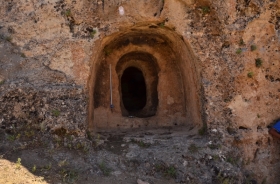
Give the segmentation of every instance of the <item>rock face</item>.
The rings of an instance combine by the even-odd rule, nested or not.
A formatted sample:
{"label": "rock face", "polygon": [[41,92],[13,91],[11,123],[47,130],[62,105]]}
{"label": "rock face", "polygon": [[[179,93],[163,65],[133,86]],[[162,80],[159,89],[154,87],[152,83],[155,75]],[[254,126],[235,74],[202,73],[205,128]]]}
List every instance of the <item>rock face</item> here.
{"label": "rock face", "polygon": [[[231,149],[244,164],[241,168],[258,182],[277,183],[279,176],[279,144],[268,135],[268,128],[280,115],[280,59],[280,1],[270,0],[227,0],[223,1],[213,0],[145,0],[141,1],[131,0],[113,0],[109,1],[87,0],[42,0],[38,1],[24,0],[0,1],[0,126],[10,132],[27,124],[50,133],[64,131],[76,136],[85,136],[87,131],[96,131],[146,127],[177,126],[181,125],[200,130],[200,134],[207,130],[209,138],[214,142]],[[142,109],[137,109],[137,100],[133,101],[132,97],[128,97],[133,103],[130,110],[124,102],[125,86],[121,85],[123,73],[129,67],[137,68],[144,74],[146,93],[143,98],[147,100]],[[112,68],[112,98],[114,107],[111,111],[110,91],[109,63]]]}

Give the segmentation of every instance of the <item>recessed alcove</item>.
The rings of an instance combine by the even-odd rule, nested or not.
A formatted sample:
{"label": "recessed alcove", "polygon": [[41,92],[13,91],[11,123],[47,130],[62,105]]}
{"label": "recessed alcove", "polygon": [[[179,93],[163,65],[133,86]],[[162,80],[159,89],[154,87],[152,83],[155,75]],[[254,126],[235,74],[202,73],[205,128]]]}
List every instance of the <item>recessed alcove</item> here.
{"label": "recessed alcove", "polygon": [[142,71],[135,67],[129,67],[124,70],[124,71],[121,78],[121,96],[123,105],[125,109],[128,113],[128,115],[133,116],[133,115],[137,116],[137,112],[141,111],[146,105],[147,96],[146,93],[146,86],[145,79],[143,75]]}
{"label": "recessed alcove", "polygon": [[[145,26],[143,25],[114,34],[103,39],[100,43],[99,50],[94,51],[92,67],[92,73],[89,82],[89,130],[96,130],[143,128],[179,126],[202,126],[200,94],[198,69],[195,63],[195,58],[187,42],[173,31],[165,28]],[[111,71],[112,89],[110,92],[110,73]],[[114,108],[109,108],[112,104]]]}
{"label": "recessed alcove", "polygon": [[[116,71],[120,83],[119,87],[120,99],[120,105],[123,116],[133,116],[141,118],[150,117],[155,115],[157,110],[158,102],[158,93],[157,89],[158,85],[158,76],[159,68],[157,64],[157,60],[151,54],[144,52],[134,51],[123,55],[118,61],[116,67]],[[138,81],[130,81],[134,83],[134,90],[139,96],[143,95],[141,100],[137,99],[142,101],[137,103],[143,103],[143,107],[136,110],[130,110],[126,107],[125,103],[129,103],[128,99],[124,99],[122,85],[123,78],[127,71],[130,72],[130,76],[127,76],[128,80],[131,80],[134,75],[138,75],[140,80],[141,75],[143,76],[142,80],[143,83],[136,84]],[[130,103],[134,103],[131,100]]]}

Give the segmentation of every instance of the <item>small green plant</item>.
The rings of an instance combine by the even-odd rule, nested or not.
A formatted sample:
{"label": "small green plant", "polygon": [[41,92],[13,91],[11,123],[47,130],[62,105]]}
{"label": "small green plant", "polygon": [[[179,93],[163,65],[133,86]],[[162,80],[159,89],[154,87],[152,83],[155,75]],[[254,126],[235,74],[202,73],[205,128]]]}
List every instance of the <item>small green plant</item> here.
{"label": "small green plant", "polygon": [[248,72],[247,75],[249,78],[253,78],[254,73],[251,71],[252,72]]}
{"label": "small green plant", "polygon": [[220,171],[217,177],[217,179],[218,179],[220,184],[231,184],[232,183],[231,178],[230,178],[223,176],[222,175]]}
{"label": "small green plant", "polygon": [[36,166],[35,164],[32,168],[32,172],[36,172]]}
{"label": "small green plant", "polygon": [[55,137],[54,140],[56,143],[61,143],[62,141],[60,137]]}
{"label": "small green plant", "polygon": [[4,84],[5,82],[5,80],[1,80],[0,82],[0,86]]}
{"label": "small green plant", "polygon": [[205,6],[201,7],[203,15],[210,13],[210,7],[208,6]]}
{"label": "small green plant", "polygon": [[92,140],[93,139],[90,131],[86,131],[87,138],[90,140]]}
{"label": "small green plant", "polygon": [[89,147],[85,146],[83,148],[83,152],[86,154],[90,153],[89,152]]}
{"label": "small green plant", "polygon": [[26,137],[30,138],[34,136],[35,134],[33,130],[29,131],[26,131],[24,132]]}
{"label": "small green plant", "polygon": [[59,167],[62,167],[68,164],[67,159],[60,161],[58,164]]}
{"label": "small green plant", "polygon": [[63,178],[63,182],[65,182],[74,183],[78,178],[78,173],[74,171],[62,169],[60,172],[60,174],[61,174]]}
{"label": "small green plant", "polygon": [[188,149],[191,153],[195,153],[198,152],[199,148],[200,147],[195,146],[197,145],[193,143],[188,147]]}
{"label": "small green plant", "polygon": [[9,42],[13,41],[12,40],[12,37],[11,36],[7,36],[6,38],[5,36],[5,40]]}
{"label": "small green plant", "polygon": [[158,25],[162,28],[165,26],[165,22],[162,22]]}
{"label": "small green plant", "polygon": [[154,165],[156,166],[154,167],[156,171],[161,173],[165,176],[171,178],[175,178],[176,176],[176,172],[177,172],[175,167],[173,166],[168,166],[164,164],[158,164],[160,163]]}
{"label": "small green plant", "polygon": [[258,113],[257,116],[259,119],[261,117]]}
{"label": "small green plant", "polygon": [[50,162],[49,164],[44,166],[41,170],[41,171],[46,170],[47,171],[51,170],[52,166],[52,164]]}
{"label": "small green plant", "polygon": [[207,130],[207,127],[208,126],[204,125],[198,130],[198,134],[201,135],[201,136],[206,134]]}
{"label": "small green plant", "polygon": [[67,147],[68,147],[69,150],[72,150],[72,144],[68,143]]}
{"label": "small green plant", "polygon": [[47,170],[50,170],[52,168],[52,164],[50,162],[46,167]]}
{"label": "small green plant", "polygon": [[225,178],[222,182],[222,184],[230,184],[231,182],[232,181],[228,178]]}
{"label": "small green plant", "polygon": [[99,167],[102,172],[105,176],[109,176],[111,172],[111,169],[106,166],[104,161],[102,161],[99,165]]}
{"label": "small green plant", "polygon": [[214,155],[212,156],[213,160],[218,160],[219,158],[219,156],[218,155]]}
{"label": "small green plant", "polygon": [[239,47],[236,51],[236,54],[241,54],[242,53],[242,49],[240,48]]}
{"label": "small green plant", "polygon": [[161,171],[164,167],[160,164],[155,164],[155,167],[156,171]]}
{"label": "small green plant", "polygon": [[52,114],[56,117],[58,117],[60,115],[60,111],[56,109],[54,109],[53,111],[52,109]]}
{"label": "small green plant", "polygon": [[95,139],[95,144],[98,146],[100,142],[100,134],[97,134],[96,138]]}
{"label": "small green plant", "polygon": [[105,56],[109,56],[113,51],[113,50],[108,48],[104,48],[104,52]]}
{"label": "small green plant", "polygon": [[250,47],[251,51],[255,51],[257,48],[257,46],[255,45],[251,45]]}
{"label": "small green plant", "polygon": [[165,176],[167,176],[171,178],[175,178],[176,176],[176,168],[173,166],[171,166],[167,168],[165,172]]}
{"label": "small green plant", "polygon": [[237,165],[238,161],[238,159],[233,157],[228,157],[226,160],[227,162],[232,164],[233,165]]}
{"label": "small green plant", "polygon": [[96,30],[92,30],[90,33],[90,35],[93,39],[94,37],[97,32]]}
{"label": "small green plant", "polygon": [[239,41],[239,45],[241,46],[245,45],[245,43],[243,39],[241,38]]}
{"label": "small green plant", "polygon": [[21,158],[18,158],[16,162],[16,169],[20,169],[21,163]]}
{"label": "small green plant", "polygon": [[65,11],[65,15],[68,17],[72,15],[71,10],[69,9]]}
{"label": "small green plant", "polygon": [[7,138],[9,141],[15,141],[16,140],[16,136],[14,135],[8,135]]}
{"label": "small green plant", "polygon": [[21,56],[22,58],[26,58],[26,55],[23,53],[21,53]]}
{"label": "small green plant", "polygon": [[77,143],[75,149],[81,149],[82,148],[82,144],[81,143]]}
{"label": "small green plant", "polygon": [[232,164],[234,163],[234,159],[230,157],[229,157],[225,160],[228,162]]}
{"label": "small green plant", "polygon": [[222,145],[214,144],[210,144],[207,146],[211,149],[219,149],[221,146]]}
{"label": "small green plant", "polygon": [[139,141],[138,144],[140,147],[147,147],[148,145],[142,141]]}
{"label": "small green plant", "polygon": [[147,148],[151,146],[151,144],[147,143],[146,143],[141,140],[137,141],[139,140],[132,139],[131,142],[136,144],[140,147],[145,148]]}
{"label": "small green plant", "polygon": [[260,68],[262,65],[262,59],[261,58],[257,58],[256,60],[255,58],[255,63],[256,67]]}

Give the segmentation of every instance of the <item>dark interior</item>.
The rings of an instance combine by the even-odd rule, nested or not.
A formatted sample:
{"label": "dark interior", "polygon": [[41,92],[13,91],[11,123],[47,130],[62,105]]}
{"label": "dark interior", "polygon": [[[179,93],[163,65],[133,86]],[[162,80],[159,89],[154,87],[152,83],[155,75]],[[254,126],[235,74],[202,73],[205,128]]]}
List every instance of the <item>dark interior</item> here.
{"label": "dark interior", "polygon": [[142,71],[138,69],[135,67],[127,67],[129,68],[125,69],[121,78],[121,84],[122,98],[124,106],[129,113],[129,114],[133,114],[133,112],[138,111],[144,108],[146,104],[147,99],[146,90],[146,86],[144,77]]}
{"label": "dark interior", "polygon": [[120,105],[123,117],[132,116],[142,118],[150,117],[155,115],[157,111],[158,101],[158,94],[157,90],[158,82],[158,76],[159,68],[157,64],[157,60],[151,54],[144,52],[131,52],[122,56],[119,60],[116,66],[116,70],[120,82],[119,83]]}

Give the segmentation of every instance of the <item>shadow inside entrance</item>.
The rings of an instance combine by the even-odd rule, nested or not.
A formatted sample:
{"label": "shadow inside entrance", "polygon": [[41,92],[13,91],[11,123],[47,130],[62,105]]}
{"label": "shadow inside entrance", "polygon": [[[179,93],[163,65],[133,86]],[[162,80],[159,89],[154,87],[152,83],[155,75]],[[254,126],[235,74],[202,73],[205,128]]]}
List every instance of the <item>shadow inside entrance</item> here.
{"label": "shadow inside entrance", "polygon": [[130,115],[134,115],[134,113],[132,112],[138,111],[144,108],[146,104],[147,97],[146,92],[146,86],[144,77],[142,71],[141,71],[135,67],[129,67],[124,71],[122,76],[121,78],[121,82],[122,98],[124,106]]}

